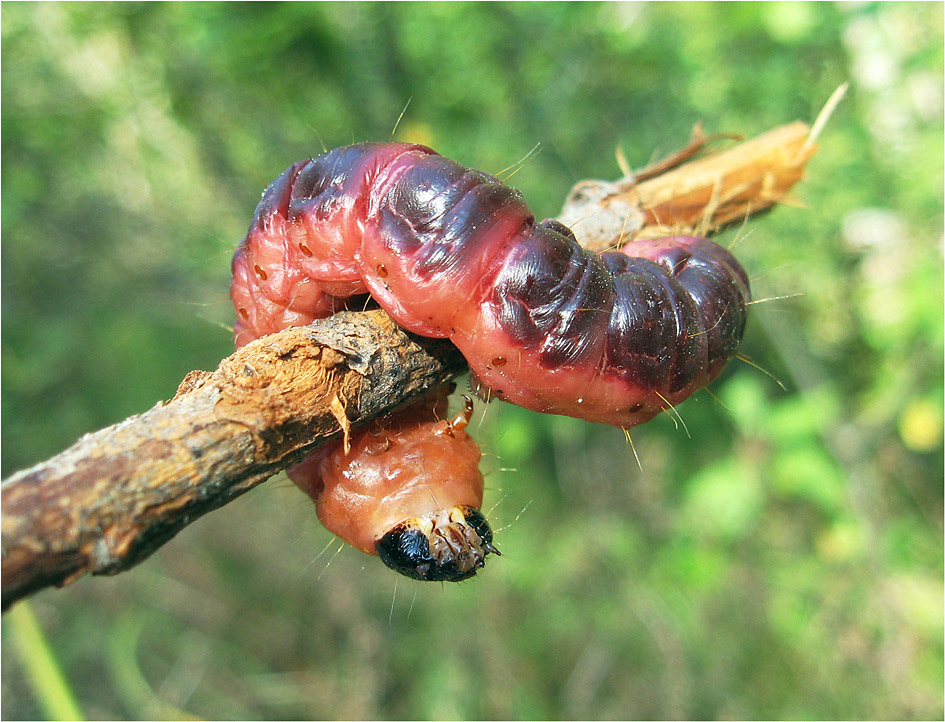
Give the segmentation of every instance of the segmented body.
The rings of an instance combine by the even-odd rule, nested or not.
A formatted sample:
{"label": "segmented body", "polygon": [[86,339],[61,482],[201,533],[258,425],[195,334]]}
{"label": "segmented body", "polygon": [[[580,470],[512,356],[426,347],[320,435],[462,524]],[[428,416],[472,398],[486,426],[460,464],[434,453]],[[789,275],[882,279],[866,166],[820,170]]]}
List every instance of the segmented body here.
{"label": "segmented body", "polygon": [[540,412],[557,413],[624,427],[644,422],[713,380],[735,353],[746,323],[749,288],[746,272],[728,251],[704,238],[680,237],[634,242],[617,251],[595,254],[581,249],[568,228],[552,220],[538,223],[518,192],[484,173],[466,168],[420,145],[366,143],[334,150],[315,159],[295,163],[266,190],[247,237],[234,258],[233,299],[238,312],[237,343],[292,325],[301,324],[348,306],[351,297],[369,292],[401,325],[420,335],[449,338],[464,354],[478,380],[499,398]]}
{"label": "segmented body", "polygon": [[[570,230],[556,221],[537,222],[520,193],[487,174],[463,166],[419,145],[363,143],[334,150],[316,158],[294,163],[266,189],[249,230],[233,259],[232,299],[237,312],[236,341],[239,346],[260,336],[361,305],[368,293],[402,326],[420,335],[449,338],[465,355],[479,390],[535,411],[568,415],[627,428],[645,422],[714,380],[734,355],[745,327],[750,292],[747,274],[728,251],[706,239],[686,236],[634,242],[619,250],[596,254],[581,249]],[[317,489],[318,482],[296,480],[304,488]],[[303,466],[310,475],[320,465],[314,462]],[[424,452],[436,456],[436,443]]]}

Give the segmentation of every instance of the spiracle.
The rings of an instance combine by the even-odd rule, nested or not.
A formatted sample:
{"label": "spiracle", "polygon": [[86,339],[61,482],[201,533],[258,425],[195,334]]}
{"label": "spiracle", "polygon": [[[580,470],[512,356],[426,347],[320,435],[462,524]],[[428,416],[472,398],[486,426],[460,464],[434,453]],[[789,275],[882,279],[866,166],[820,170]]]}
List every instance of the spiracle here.
{"label": "spiracle", "polygon": [[[633,242],[618,250],[596,254],[582,249],[569,228],[551,219],[538,223],[519,192],[485,173],[468,168],[419,145],[364,143],[333,150],[319,157],[294,163],[266,189],[246,236],[234,255],[231,293],[237,314],[235,333],[237,345],[290,326],[305,324],[346,308],[359,307],[367,293],[403,327],[422,336],[449,338],[468,360],[476,392],[541,412],[562,414],[629,429],[674,406],[716,378],[735,353],[744,331],[750,294],[747,273],[726,249],[702,237],[678,236]],[[348,460],[324,450],[289,473],[317,502],[325,526],[357,547],[389,559],[389,545],[378,547],[385,534],[374,522],[361,524],[362,512],[348,514],[344,525],[323,511],[330,485],[338,499],[354,497],[359,456]],[[440,485],[480,485],[475,504],[457,501],[455,507],[477,509],[468,525],[476,553],[472,573],[492,547],[492,533],[478,509],[481,504],[481,475],[445,469],[436,479],[425,468],[417,472],[438,509],[416,514],[406,507],[395,507],[405,522],[431,513],[470,520],[465,511],[455,513]],[[410,410],[404,421],[388,420],[388,441],[407,433],[408,427],[424,428],[423,458],[437,460],[437,448],[457,441],[433,430],[442,418],[442,398],[435,397]],[[434,578],[438,540],[453,534],[430,521],[409,528],[426,541],[426,556],[405,573],[420,578]],[[370,443],[370,431],[353,443],[351,454],[369,454]],[[440,578],[467,578],[469,569],[457,573],[454,554]],[[400,452],[392,452],[384,462],[397,467]],[[389,487],[379,507],[391,507]],[[391,564],[403,573],[408,563]]]}

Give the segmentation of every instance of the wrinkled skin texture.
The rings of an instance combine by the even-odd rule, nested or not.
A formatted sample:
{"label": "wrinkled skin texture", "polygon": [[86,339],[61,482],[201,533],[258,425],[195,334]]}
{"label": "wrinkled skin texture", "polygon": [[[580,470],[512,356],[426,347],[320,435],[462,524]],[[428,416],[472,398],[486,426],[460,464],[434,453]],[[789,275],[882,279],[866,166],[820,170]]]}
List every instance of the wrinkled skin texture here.
{"label": "wrinkled skin texture", "polygon": [[480,385],[499,398],[541,412],[563,414],[627,428],[642,423],[711,382],[733,356],[744,330],[750,296],[747,274],[727,250],[701,237],[676,237],[630,243],[620,250],[595,255],[580,248],[568,228],[554,221],[537,222],[520,194],[487,174],[463,167],[422,146],[403,144],[362,144],[334,150],[313,160],[295,163],[266,190],[246,239],[234,258],[233,296],[238,316],[237,343],[332,313],[368,293],[404,327],[420,335],[449,338],[463,352]]}

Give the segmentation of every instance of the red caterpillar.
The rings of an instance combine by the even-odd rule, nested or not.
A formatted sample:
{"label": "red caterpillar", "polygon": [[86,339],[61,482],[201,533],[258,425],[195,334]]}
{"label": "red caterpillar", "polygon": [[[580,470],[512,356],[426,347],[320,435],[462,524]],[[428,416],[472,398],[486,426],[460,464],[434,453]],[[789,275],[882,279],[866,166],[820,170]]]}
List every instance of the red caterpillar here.
{"label": "red caterpillar", "polygon": [[594,254],[581,249],[569,228],[551,219],[538,224],[520,194],[488,174],[466,168],[420,145],[366,143],[336,149],[314,159],[294,163],[266,189],[247,235],[233,258],[232,296],[237,313],[236,344],[291,326],[304,324],[346,307],[353,298],[368,293],[402,326],[420,335],[450,338],[467,358],[477,387],[497,397],[537,411],[569,415],[626,428],[647,421],[712,381],[734,355],[744,329],[750,292],[746,273],[729,252],[704,238],[680,237],[634,242],[617,251]]}

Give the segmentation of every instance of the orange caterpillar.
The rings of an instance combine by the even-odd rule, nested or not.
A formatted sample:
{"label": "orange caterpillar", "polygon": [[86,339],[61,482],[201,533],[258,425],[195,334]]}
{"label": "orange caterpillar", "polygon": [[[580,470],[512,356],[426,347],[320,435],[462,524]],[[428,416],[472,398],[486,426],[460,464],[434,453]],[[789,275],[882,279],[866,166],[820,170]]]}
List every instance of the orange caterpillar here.
{"label": "orange caterpillar", "polygon": [[492,531],[480,510],[483,496],[483,477],[479,471],[480,451],[475,441],[464,432],[474,407],[467,397],[464,411],[449,421],[441,418],[446,410],[446,388],[401,411],[354,433],[348,454],[339,443],[328,445],[288,471],[290,477],[315,500],[318,517],[328,529],[365,553],[379,555],[386,565],[409,577],[433,581],[458,581],[472,576],[483,566],[486,554],[499,552],[492,544]]}

